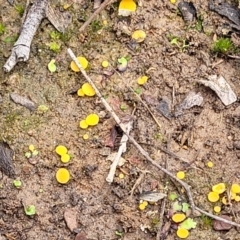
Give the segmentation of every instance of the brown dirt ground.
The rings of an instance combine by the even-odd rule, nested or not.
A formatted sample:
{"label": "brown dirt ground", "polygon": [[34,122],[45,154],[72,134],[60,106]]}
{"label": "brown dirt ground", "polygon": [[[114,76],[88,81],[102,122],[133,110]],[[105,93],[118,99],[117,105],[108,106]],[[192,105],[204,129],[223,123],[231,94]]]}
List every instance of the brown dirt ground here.
{"label": "brown dirt ground", "polygon": [[[71,233],[64,220],[63,214],[66,209],[72,209],[77,215],[78,231],[84,232],[89,240],[118,239],[132,240],[143,239],[155,239],[158,228],[161,205],[161,201],[148,206],[143,212],[138,209],[140,192],[149,191],[161,191],[176,192],[182,201],[188,201],[182,188],[145,160],[139,152],[131,143],[127,144],[127,151],[123,156],[127,161],[121,169],[117,169],[113,184],[109,185],[106,180],[110,164],[106,160],[106,155],[118,149],[121,133],[118,134],[117,142],[113,148],[106,147],[106,142],[115,123],[97,98],[77,97],[76,90],[86,81],[81,74],[72,72],[69,66],[71,60],[66,51],[67,47],[71,47],[75,54],[84,56],[89,60],[90,66],[87,72],[94,81],[103,95],[121,117],[131,113],[135,105],[134,127],[131,134],[158,164],[164,166],[167,160],[169,170],[173,173],[183,169],[186,173],[185,181],[190,185],[196,205],[212,213],[213,205],[205,198],[213,185],[222,181],[229,186],[233,182],[240,183],[240,136],[239,122],[240,116],[239,100],[226,108],[214,92],[195,82],[212,74],[222,74],[238,96],[240,95],[240,81],[239,60],[211,54],[213,35],[221,36],[221,30],[227,20],[208,10],[207,1],[197,0],[193,1],[203,20],[204,31],[198,32],[193,25],[188,27],[177,12],[177,7],[168,1],[139,0],[136,13],[127,18],[117,16],[117,4],[112,4],[97,17],[96,22],[87,28],[85,32],[80,34],[78,30],[82,24],[82,19],[88,18],[92,11],[92,2],[84,1],[80,4],[75,1],[69,10],[73,15],[70,40],[65,41],[57,40],[61,45],[61,49],[57,54],[50,50],[47,44],[52,41],[48,33],[55,30],[47,20],[43,21],[33,41],[31,56],[27,63],[18,64],[11,73],[5,74],[0,69],[0,93],[3,100],[0,104],[1,124],[0,138],[8,142],[15,153],[14,165],[17,179],[21,180],[23,185],[21,189],[16,189],[13,185],[13,180],[4,176],[0,182],[0,239],[17,239],[66,240],[75,238],[76,233]],[[163,117],[150,102],[146,102],[161,125],[160,129],[143,105],[127,87],[140,90],[154,102],[164,98],[169,100],[172,111],[190,91],[200,92],[204,99],[203,104],[184,112],[182,116],[169,120]],[[0,0],[1,21],[6,27],[5,33],[0,36],[0,66],[4,64],[14,43],[4,41],[8,36],[15,37],[21,27],[21,18],[18,12],[4,1]],[[240,239],[240,233],[234,228],[227,232],[213,230],[209,219],[203,216],[194,218],[198,226],[192,230],[188,239],[234,240]],[[128,69],[121,74],[116,73],[104,81],[101,60],[108,60],[114,69],[118,58],[123,56],[130,57]],[[13,92],[28,97],[38,105],[45,105],[50,109],[42,114],[36,111],[32,112],[10,100],[9,94]],[[92,112],[100,114],[100,123],[96,126],[83,131],[79,127],[79,122]],[[69,164],[62,164],[54,150],[58,144],[65,145],[73,156]],[[129,47],[131,38],[128,34],[137,29],[143,29],[147,35],[146,41],[133,47]],[[58,184],[55,178],[56,169],[63,166],[71,172],[71,181],[65,185]],[[223,207],[223,213],[231,216],[239,224],[240,203],[233,202],[232,207]],[[190,46],[183,51],[170,44],[168,36],[176,36],[187,41]],[[39,152],[34,165],[24,156],[29,144],[33,144]],[[140,186],[136,189],[132,198],[129,193],[143,170],[149,171]],[[166,147],[187,162],[193,162],[190,166],[185,162],[177,160],[161,151],[159,147]],[[36,205],[37,214],[33,217],[25,216],[23,205]],[[57,62],[57,72],[50,74],[46,66],[54,57]],[[169,212],[172,203],[167,199],[164,213],[163,224],[169,221]],[[147,75],[150,80],[142,87],[137,86],[136,80],[143,75]],[[173,223],[165,239],[177,239]],[[215,164],[211,170],[205,166],[209,159]],[[124,179],[117,178],[121,170],[126,174]],[[210,64],[217,63],[221,58],[223,62],[212,68]],[[86,132],[91,137],[86,141],[82,137]],[[116,235],[116,231],[123,233],[122,237]],[[26,1],[17,1],[24,6]],[[107,25],[103,25],[103,20],[107,20]],[[65,4],[69,1],[59,1]]]}

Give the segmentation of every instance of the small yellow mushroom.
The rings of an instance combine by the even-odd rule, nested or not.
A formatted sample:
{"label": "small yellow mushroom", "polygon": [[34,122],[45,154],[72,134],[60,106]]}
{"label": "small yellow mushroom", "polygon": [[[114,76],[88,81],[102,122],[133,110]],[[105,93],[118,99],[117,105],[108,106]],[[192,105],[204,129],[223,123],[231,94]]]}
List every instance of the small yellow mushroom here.
{"label": "small yellow mushroom", "polygon": [[31,144],[29,145],[29,149],[32,153],[35,149],[35,148],[33,144]]}
{"label": "small yellow mushroom", "polygon": [[147,207],[142,203],[139,204],[139,209],[142,211]]}
{"label": "small yellow mushroom", "polygon": [[88,134],[84,134],[83,137],[84,140],[88,140],[89,139],[89,135]]}
{"label": "small yellow mushroom", "polygon": [[224,205],[228,205],[228,202],[226,197],[225,196],[222,198],[222,202]]}
{"label": "small yellow mushroom", "polygon": [[85,95],[82,89],[81,88],[77,91],[77,95],[81,97],[85,96]]}
{"label": "small yellow mushroom", "polygon": [[81,120],[79,124],[80,128],[84,129],[88,128],[88,122],[87,124],[86,120]]}
{"label": "small yellow mushroom", "polygon": [[105,60],[105,61],[102,62],[102,67],[107,68],[109,66],[109,62]]}
{"label": "small yellow mushroom", "polygon": [[[83,69],[86,69],[88,65],[88,62],[86,58],[84,57],[78,56],[80,57],[77,57],[78,62],[79,62]],[[79,72],[80,70],[77,66],[73,60],[70,65],[70,68],[75,72]]]}
{"label": "small yellow mushroom", "polygon": [[86,123],[90,126],[94,126],[98,124],[99,120],[99,116],[96,114],[92,114],[88,115],[86,119]]}
{"label": "small yellow mushroom", "polygon": [[214,192],[209,192],[208,195],[208,200],[211,202],[217,202],[219,199],[220,198],[218,193]]}
{"label": "small yellow mushroom", "polygon": [[133,32],[131,38],[132,36],[132,40],[133,39],[137,42],[139,43],[144,41],[146,37],[146,33],[142,30],[137,30]]}
{"label": "small yellow mushroom", "polygon": [[208,167],[211,168],[213,167],[213,164],[210,160],[207,164]]}
{"label": "small yellow mushroom", "polygon": [[56,178],[58,182],[62,184],[66,184],[70,179],[70,175],[69,171],[65,168],[59,168],[56,174]]}
{"label": "small yellow mushroom", "polygon": [[187,216],[183,213],[176,213],[172,216],[172,220],[176,223],[182,222],[186,217]]}
{"label": "small yellow mushroom", "polygon": [[148,79],[148,77],[147,76],[143,76],[139,78],[137,82],[138,82],[139,85],[142,85],[146,83]]}
{"label": "small yellow mushroom", "polygon": [[231,192],[238,193],[240,193],[240,185],[238,184],[234,184],[236,183],[232,184],[231,188]]}
{"label": "small yellow mushroom", "polygon": [[183,171],[179,171],[178,173],[177,171],[177,178],[180,179],[180,180],[185,178],[185,173]]}
{"label": "small yellow mushroom", "polygon": [[221,211],[221,207],[219,206],[215,206],[214,208],[214,212],[219,213]]}
{"label": "small yellow mushroom", "polygon": [[120,3],[118,11],[118,15],[124,16],[128,16],[132,14],[132,13],[136,11],[136,3],[132,0],[122,0]]}
{"label": "small yellow mushroom", "polygon": [[61,156],[67,153],[67,148],[66,147],[62,145],[58,145],[55,150],[57,154]]}
{"label": "small yellow mushroom", "polygon": [[125,177],[123,173],[120,173],[119,176],[120,179],[123,179]]}
{"label": "small yellow mushroom", "polygon": [[225,183],[221,183],[217,184],[213,186],[212,187],[212,191],[217,193],[220,194],[224,192],[225,192],[226,188],[226,187]]}
{"label": "small yellow mushroom", "polygon": [[236,195],[234,200],[237,202],[239,202],[240,200],[240,196],[238,195]]}
{"label": "small yellow mushroom", "polygon": [[177,232],[177,236],[182,239],[184,239],[188,237],[189,235],[189,231],[186,229],[182,228],[178,228]]}
{"label": "small yellow mushroom", "polygon": [[61,157],[61,161],[64,163],[66,163],[70,161],[70,155],[66,153],[67,154],[63,154]]}
{"label": "small yellow mushroom", "polygon": [[90,96],[94,96],[95,95],[95,91],[89,83],[84,83],[82,86],[82,90],[85,95]]}

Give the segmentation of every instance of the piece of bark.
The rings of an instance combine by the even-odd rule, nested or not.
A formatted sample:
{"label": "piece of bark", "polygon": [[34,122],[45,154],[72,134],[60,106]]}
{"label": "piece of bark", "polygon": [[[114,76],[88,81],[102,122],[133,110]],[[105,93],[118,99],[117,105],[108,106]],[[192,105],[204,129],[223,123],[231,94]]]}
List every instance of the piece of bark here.
{"label": "piece of bark", "polygon": [[10,147],[6,142],[0,142],[0,171],[9,177],[13,178],[15,175],[15,173],[12,160],[13,159],[14,153],[12,149]]}
{"label": "piece of bark", "polygon": [[14,102],[23,106],[32,111],[34,111],[36,108],[35,103],[30,100],[27,98],[19,95],[15,93],[12,93],[10,96],[13,102]]}
{"label": "piece of bark", "polygon": [[[229,230],[233,227],[232,225],[218,220],[214,220],[213,223],[213,229],[219,231],[225,230]],[[219,217],[223,218],[227,220],[231,221],[231,218],[229,216],[225,215],[220,215]]]}

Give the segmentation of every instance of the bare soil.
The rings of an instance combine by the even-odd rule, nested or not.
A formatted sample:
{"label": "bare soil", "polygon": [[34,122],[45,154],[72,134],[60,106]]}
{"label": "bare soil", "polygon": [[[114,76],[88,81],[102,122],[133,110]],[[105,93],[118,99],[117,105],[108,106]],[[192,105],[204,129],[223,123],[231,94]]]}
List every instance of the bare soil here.
{"label": "bare soil", "polygon": [[[47,20],[43,21],[33,41],[30,59],[27,63],[19,63],[13,71],[7,74],[0,70],[0,127],[0,139],[6,141],[15,152],[14,164],[17,178],[22,181],[22,188],[16,189],[13,185],[13,180],[5,176],[0,180],[0,239],[17,239],[66,240],[75,239],[77,232],[82,232],[82,239],[95,240],[125,239],[126,240],[155,239],[159,228],[162,201],[148,205],[144,211],[139,210],[139,194],[147,191],[176,192],[180,201],[188,202],[185,192],[181,187],[146,161],[136,148],[129,141],[127,151],[123,156],[127,161],[122,167],[117,169],[114,181],[110,186],[106,181],[110,165],[106,159],[109,154],[117,151],[122,132],[118,131],[117,140],[113,147],[108,146],[111,129],[116,125],[97,97],[78,97],[76,92],[86,81],[80,73],[74,73],[69,67],[71,60],[66,50],[69,46],[77,56],[86,56],[91,66],[86,71],[96,84],[103,95],[119,116],[123,118],[136,108],[134,119],[134,127],[131,134],[156,162],[163,166],[167,163],[168,170],[175,174],[180,170],[185,171],[186,175],[185,181],[190,185],[196,205],[212,214],[214,205],[206,199],[212,185],[223,182],[230,186],[232,182],[240,183],[240,131],[239,127],[240,111],[239,100],[226,108],[212,90],[196,82],[200,79],[207,79],[208,75],[221,74],[231,86],[236,95],[240,96],[240,73],[239,60],[212,53],[213,40],[214,36],[220,37],[228,20],[209,10],[207,1],[194,0],[193,2],[202,21],[203,31],[197,31],[194,23],[190,25],[184,22],[175,5],[169,1],[139,0],[136,13],[129,17],[121,17],[117,15],[118,3],[110,4],[83,33],[79,33],[79,29],[83,23],[92,13],[93,3],[89,1],[74,1],[68,11],[72,12],[73,19],[70,29],[63,40],[56,40],[62,46],[57,54],[49,49],[49,43],[55,40],[51,39],[50,33],[55,30]],[[21,16],[15,8],[1,0],[0,21],[6,28],[4,34],[0,35],[0,66],[4,65],[21,27]],[[240,234],[234,227],[229,231],[214,231],[210,220],[204,216],[194,217],[198,227],[191,230],[188,239],[235,240],[240,239]],[[190,91],[200,92],[204,99],[202,105],[191,108],[178,117],[165,118],[157,109],[160,99],[167,99],[172,113]],[[29,98],[38,105],[45,105],[50,109],[46,112],[32,111],[11,101],[9,95],[14,92]],[[83,130],[79,128],[79,122],[92,112],[100,114],[100,123],[96,126]],[[239,223],[240,203],[233,202],[231,206],[222,206],[222,213],[231,216],[232,220]],[[71,181],[64,185],[57,183],[55,175],[59,167],[66,167],[71,173]],[[67,164],[62,164],[59,157],[55,152],[55,147],[60,144],[66,146],[73,159]],[[64,219],[65,209],[70,209],[76,214],[77,228],[71,233]],[[143,43],[136,44],[131,41],[131,32],[142,28],[148,35]],[[130,58],[126,72],[116,72],[117,60],[120,56]],[[137,92],[141,91],[143,100],[151,110],[161,126],[157,125],[146,108],[129,88],[130,85]],[[31,143],[39,152],[34,161],[28,160],[25,155]],[[162,224],[169,222],[172,202],[167,198]],[[106,70],[114,72],[113,76],[105,77],[100,63],[104,60],[108,60],[111,66]],[[140,185],[136,188],[131,198],[130,192],[143,170],[148,172]],[[181,45],[184,39],[189,46],[182,49],[170,43],[172,37],[178,37]],[[35,205],[37,214],[31,217],[25,215],[24,206]],[[56,59],[57,71],[53,73],[48,72],[47,65],[52,59]],[[165,239],[177,239],[175,227],[173,223]],[[149,78],[145,85],[138,86],[137,79],[146,74]],[[159,149],[166,148],[177,155],[179,160]],[[215,166],[211,169],[206,167],[207,161],[212,161]],[[90,136],[88,140],[82,139],[86,132]],[[126,176],[122,179],[118,178],[121,171]],[[24,7],[26,1],[16,1]],[[63,5],[71,1],[58,1]]]}

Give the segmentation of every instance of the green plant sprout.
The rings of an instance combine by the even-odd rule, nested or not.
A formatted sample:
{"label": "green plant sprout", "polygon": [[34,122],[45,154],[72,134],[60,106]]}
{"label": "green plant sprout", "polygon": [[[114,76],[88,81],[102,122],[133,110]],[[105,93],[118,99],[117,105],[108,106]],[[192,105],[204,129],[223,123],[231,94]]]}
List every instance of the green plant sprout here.
{"label": "green plant sprout", "polygon": [[179,49],[181,52],[185,52],[183,51],[190,45],[186,44],[186,40],[184,39],[185,40],[181,40],[177,37],[174,37],[171,41],[170,43],[173,45],[176,45]]}
{"label": "green plant sprout", "polygon": [[50,37],[52,40],[56,40],[60,39],[61,33],[60,33],[57,31],[51,31],[50,33]]}
{"label": "green plant sprout", "polygon": [[30,205],[26,207],[24,207],[25,214],[29,216],[35,215],[36,214],[36,210],[34,205]]}
{"label": "green plant sprout", "polygon": [[32,157],[31,156],[31,151],[30,153],[29,151],[25,153],[25,157],[28,158]]}
{"label": "green plant sprout", "polygon": [[14,179],[13,184],[16,188],[21,188],[22,184],[20,180],[15,180]]}
{"label": "green plant sprout", "polygon": [[50,50],[51,50],[56,53],[59,52],[59,51],[61,47],[61,45],[56,42],[52,42],[49,44]]}
{"label": "green plant sprout", "polygon": [[0,35],[2,35],[6,30],[6,29],[3,23],[0,23]]}
{"label": "green plant sprout", "polygon": [[19,16],[23,16],[24,10],[23,6],[20,4],[18,4],[14,6],[15,10],[21,15]]}
{"label": "green plant sprout", "polygon": [[213,52],[218,53],[226,54],[228,52],[233,49],[233,45],[232,41],[228,38],[220,38],[219,40],[215,41],[213,48]]}

